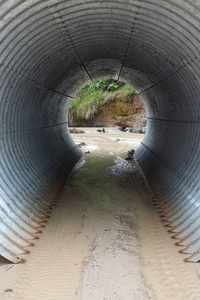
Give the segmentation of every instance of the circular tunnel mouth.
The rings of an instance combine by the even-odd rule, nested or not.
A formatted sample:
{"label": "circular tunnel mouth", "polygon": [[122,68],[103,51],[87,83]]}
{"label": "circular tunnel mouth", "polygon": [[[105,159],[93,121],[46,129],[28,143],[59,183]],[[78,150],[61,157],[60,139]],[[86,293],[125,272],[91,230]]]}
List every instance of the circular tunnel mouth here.
{"label": "circular tunnel mouth", "polygon": [[126,82],[135,87],[138,94],[143,99],[147,112],[148,130],[135,155],[137,162],[143,171],[154,194],[156,204],[178,243],[183,246],[188,254],[188,261],[199,261],[200,238],[199,225],[199,71],[199,47],[200,43],[199,26],[199,3],[188,0],[183,2],[171,1],[158,2],[146,0],[130,1],[68,1],[40,1],[29,3],[18,0],[14,4],[10,1],[0,1],[1,46],[0,57],[1,105],[0,109],[1,125],[0,137],[1,147],[0,184],[0,203],[1,237],[0,254],[14,262],[18,262],[22,246],[27,245],[49,213],[49,208],[55,200],[73,166],[81,156],[81,152],[72,140],[67,129],[68,125],[67,113],[70,101],[81,87],[93,81],[106,77]]}
{"label": "circular tunnel mouth", "polygon": [[82,88],[72,100],[68,112],[68,122],[70,133],[84,133],[85,128],[87,133],[97,132],[102,133],[119,133],[124,132],[140,133],[145,134],[147,126],[146,114],[146,110],[141,98],[139,96],[131,86],[123,82],[112,79],[105,78],[91,83]]}

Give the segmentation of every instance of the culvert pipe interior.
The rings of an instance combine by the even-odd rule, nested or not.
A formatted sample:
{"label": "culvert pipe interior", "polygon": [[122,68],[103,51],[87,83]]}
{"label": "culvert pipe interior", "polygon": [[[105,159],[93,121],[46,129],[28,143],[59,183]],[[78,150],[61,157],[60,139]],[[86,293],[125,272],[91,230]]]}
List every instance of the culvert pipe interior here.
{"label": "culvert pipe interior", "polygon": [[146,176],[154,195],[156,203],[163,213],[163,217],[181,245],[185,246],[189,261],[200,261],[200,219],[199,146],[200,132],[199,128],[200,62],[200,2],[191,0],[162,1],[158,0],[67,0],[22,1],[2,0],[0,4],[0,70],[0,118],[1,122],[0,135],[1,150],[0,174],[0,254],[14,262],[21,261],[19,255],[24,252],[23,247],[31,242],[42,223],[48,215],[49,210],[73,166],[82,155],[69,135],[67,113],[71,99],[84,85],[101,78],[111,78],[126,82],[133,86],[144,101],[147,110],[148,124],[147,132],[143,141],[136,152],[136,159]]}

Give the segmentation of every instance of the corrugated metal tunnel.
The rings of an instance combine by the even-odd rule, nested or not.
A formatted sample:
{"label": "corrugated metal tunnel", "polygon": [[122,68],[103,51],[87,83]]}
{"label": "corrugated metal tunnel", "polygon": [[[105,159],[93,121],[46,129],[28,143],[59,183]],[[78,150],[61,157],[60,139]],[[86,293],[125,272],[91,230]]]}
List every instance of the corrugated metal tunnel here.
{"label": "corrugated metal tunnel", "polygon": [[48,216],[49,210],[73,166],[82,155],[70,137],[67,127],[67,111],[71,100],[82,87],[94,80],[106,77],[126,82],[133,86],[144,101],[148,117],[148,130],[142,143],[136,152],[136,159],[144,172],[155,195],[156,200],[173,232],[177,233],[179,244],[184,245],[191,261],[200,261],[200,221],[199,144],[200,132],[199,128],[200,60],[200,2],[189,0],[164,1],[158,0],[95,0],[77,1],[48,0],[22,1],[2,0],[0,4],[1,47],[0,52],[1,81],[0,96],[1,101],[0,110],[1,123],[0,140],[1,145],[0,182],[0,254],[14,262],[20,261],[18,255],[24,251],[23,246],[29,244],[35,233]]}

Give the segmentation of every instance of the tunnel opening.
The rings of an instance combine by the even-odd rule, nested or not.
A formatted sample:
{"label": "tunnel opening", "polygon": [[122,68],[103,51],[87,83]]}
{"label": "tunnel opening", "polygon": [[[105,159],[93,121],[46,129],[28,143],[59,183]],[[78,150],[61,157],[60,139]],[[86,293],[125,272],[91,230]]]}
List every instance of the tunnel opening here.
{"label": "tunnel opening", "polygon": [[[69,130],[73,139],[78,146],[85,154],[89,154],[98,149],[99,145],[93,144],[92,140],[86,137],[85,141],[75,135],[80,134],[90,134],[91,136],[96,133],[103,134],[114,143],[118,142],[126,144],[126,160],[132,161],[134,158],[134,154],[141,141],[141,135],[137,137],[133,134],[132,138],[126,133],[136,133],[145,134],[147,124],[145,107],[142,100],[131,86],[123,82],[117,81],[118,80],[104,78],[86,85],[77,94],[71,102],[68,113],[68,118]],[[98,141],[98,136],[94,136],[95,141]],[[111,150],[111,155],[114,155]]]}
{"label": "tunnel opening", "polygon": [[138,133],[145,133],[147,124],[145,107],[142,100],[130,85],[113,79],[109,79],[105,78],[88,84],[80,90],[71,102],[68,113],[68,121],[69,127],[91,127],[100,127],[98,132],[102,131],[100,128],[107,127],[114,128],[113,130],[118,131]]}

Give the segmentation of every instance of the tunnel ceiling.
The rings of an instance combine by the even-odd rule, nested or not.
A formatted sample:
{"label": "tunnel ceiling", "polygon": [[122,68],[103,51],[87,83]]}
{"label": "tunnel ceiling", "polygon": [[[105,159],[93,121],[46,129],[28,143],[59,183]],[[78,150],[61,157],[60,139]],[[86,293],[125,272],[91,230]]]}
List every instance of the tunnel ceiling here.
{"label": "tunnel ceiling", "polygon": [[67,129],[67,111],[71,100],[82,87],[92,81],[105,77],[127,82],[135,88],[145,103],[148,117],[148,130],[142,143],[136,152],[136,159],[146,176],[154,196],[155,202],[160,210],[163,218],[179,244],[184,246],[182,252],[188,253],[188,261],[200,261],[199,180],[199,95],[200,87],[199,80],[200,36],[199,32],[200,20],[200,2],[192,0],[164,1],[155,0],[93,1],[30,0],[32,1],[5,0],[0,2],[0,82],[0,106],[1,128],[0,134],[1,152],[0,175],[0,254],[14,262],[21,262],[20,254],[26,252],[23,247],[30,244],[49,214],[50,207],[54,202],[68,175],[81,154],[72,140]]}

